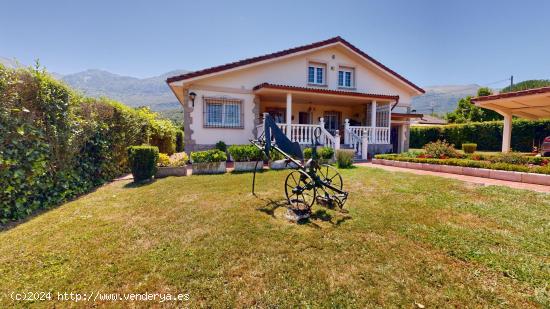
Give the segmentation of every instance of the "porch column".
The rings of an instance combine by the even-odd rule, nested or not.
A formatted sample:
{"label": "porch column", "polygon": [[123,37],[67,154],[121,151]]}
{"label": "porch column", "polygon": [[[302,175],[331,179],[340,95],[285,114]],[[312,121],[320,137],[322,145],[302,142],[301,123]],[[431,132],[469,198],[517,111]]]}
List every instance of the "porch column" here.
{"label": "porch column", "polygon": [[502,152],[505,153],[510,151],[511,141],[512,121],[512,115],[510,114],[503,114],[504,118],[503,133],[502,148]]}
{"label": "porch column", "polygon": [[377,103],[376,101],[372,101],[371,106],[371,124],[372,130],[370,130],[370,131],[372,135],[370,140],[371,140],[373,144],[376,144],[377,143],[376,138],[376,134],[375,130],[376,126],[376,111]]}
{"label": "porch column", "polygon": [[344,143],[345,145],[349,145],[349,136],[348,132],[349,128],[349,120],[347,117],[345,120],[345,124],[344,139]]}
{"label": "porch column", "polygon": [[368,159],[368,143],[367,130],[364,130],[361,139],[361,159],[366,160]]}
{"label": "porch column", "polygon": [[292,142],[292,133],[291,129],[292,117],[292,95],[291,93],[287,93],[286,102],[286,120],[287,128],[286,135]]}

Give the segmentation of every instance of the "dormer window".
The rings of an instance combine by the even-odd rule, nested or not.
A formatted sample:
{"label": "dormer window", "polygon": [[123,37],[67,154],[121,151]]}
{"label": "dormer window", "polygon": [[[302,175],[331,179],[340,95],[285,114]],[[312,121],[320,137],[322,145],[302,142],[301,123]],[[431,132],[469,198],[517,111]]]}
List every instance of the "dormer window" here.
{"label": "dormer window", "polygon": [[354,88],[354,68],[344,67],[340,67],[338,73],[338,86],[342,88]]}
{"label": "dormer window", "polygon": [[326,66],[325,64],[317,63],[309,63],[308,70],[308,84],[321,85],[325,85],[326,83],[326,73],[325,75],[326,70]]}

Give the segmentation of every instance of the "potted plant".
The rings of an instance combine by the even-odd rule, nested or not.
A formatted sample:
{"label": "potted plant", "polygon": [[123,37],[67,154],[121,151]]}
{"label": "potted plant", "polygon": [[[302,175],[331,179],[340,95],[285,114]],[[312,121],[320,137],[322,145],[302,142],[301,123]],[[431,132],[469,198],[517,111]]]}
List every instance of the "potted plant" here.
{"label": "potted plant", "polygon": [[177,153],[170,157],[168,155],[161,153],[159,155],[159,159],[157,165],[157,171],[154,178],[160,178],[172,176],[186,176],[187,169],[186,164],[188,160],[188,156],[183,152]]}
{"label": "potted plant", "polygon": [[217,149],[213,149],[211,150],[195,152],[191,153],[192,171],[193,174],[217,174],[226,172],[226,166],[227,156],[224,152]]}
{"label": "potted plant", "polygon": [[253,171],[258,165],[261,170],[263,167],[262,154],[260,150],[256,146],[252,145],[233,145],[228,148],[229,153],[234,162],[234,171],[240,172],[247,171]]}

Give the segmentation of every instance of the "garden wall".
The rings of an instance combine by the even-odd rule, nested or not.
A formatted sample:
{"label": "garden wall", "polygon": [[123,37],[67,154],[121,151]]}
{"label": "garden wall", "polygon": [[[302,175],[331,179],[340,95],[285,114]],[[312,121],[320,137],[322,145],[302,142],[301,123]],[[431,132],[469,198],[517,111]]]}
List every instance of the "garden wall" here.
{"label": "garden wall", "polygon": [[[464,143],[470,142],[477,143],[477,150],[494,151],[501,151],[503,121],[486,122],[462,124],[455,124],[443,126],[417,127],[411,127],[410,140],[410,148],[421,148],[426,144],[438,140],[445,140],[459,148]],[[545,136],[550,136],[550,120],[531,121],[525,120],[514,120],[512,131],[512,142],[511,146],[514,151],[531,152],[533,145],[539,146]]]}

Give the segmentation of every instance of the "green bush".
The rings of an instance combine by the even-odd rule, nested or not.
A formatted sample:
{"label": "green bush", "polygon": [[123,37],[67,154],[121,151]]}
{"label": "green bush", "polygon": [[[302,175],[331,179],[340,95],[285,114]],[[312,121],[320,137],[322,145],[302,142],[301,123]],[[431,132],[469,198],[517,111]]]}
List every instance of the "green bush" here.
{"label": "green bush", "polygon": [[[459,147],[464,143],[469,142],[478,144],[478,150],[489,151],[500,151],[502,143],[502,121],[493,121],[489,122],[485,122],[449,125],[441,126],[411,127],[410,136],[410,148],[422,148],[425,144],[439,140],[444,140]],[[533,145],[539,146],[545,137],[550,135],[550,120],[540,120],[534,121],[518,119],[513,121],[512,136],[511,146],[515,151],[528,152],[532,150]]]}
{"label": "green bush", "polygon": [[355,152],[352,150],[346,150],[340,149],[336,151],[336,156],[337,166],[340,168],[348,168],[352,166],[354,161]]}
{"label": "green bush", "polygon": [[159,156],[159,152],[158,147],[154,146],[147,146],[132,146],[128,147],[128,158],[131,170],[134,178],[134,182],[138,182],[151,179],[155,175],[157,168],[157,161]]}
{"label": "green bush", "polygon": [[462,150],[467,154],[471,154],[475,152],[477,148],[477,144],[473,143],[463,143],[462,146]]}
{"label": "green bush", "polygon": [[157,125],[158,116],[147,109],[135,109],[105,98],[98,99],[83,97],[38,68],[8,69],[0,65],[0,224],[23,218],[39,209],[50,208],[86,192],[129,171],[127,146],[148,144],[154,135],[171,136],[170,132],[163,133],[162,130],[173,130],[163,125]]}
{"label": "green bush", "polygon": [[227,146],[225,142],[223,141],[219,141],[215,144],[215,148],[223,152],[227,152]]}
{"label": "green bush", "polygon": [[175,149],[176,147],[176,152],[183,152],[184,150],[184,132],[181,130],[177,130],[176,133],[176,144]]}
{"label": "green bush", "polygon": [[320,158],[326,160],[330,160],[333,158],[334,154],[334,149],[330,147],[326,147],[326,146],[319,149],[318,152]]}
{"label": "green bush", "polygon": [[170,165],[170,158],[167,154],[161,153],[159,153],[157,163],[158,166],[162,167],[166,167]]}
{"label": "green bush", "polygon": [[284,159],[284,157],[281,153],[277,151],[272,149],[269,154],[270,158],[268,158],[272,161],[275,161]]}
{"label": "green bush", "polygon": [[187,162],[189,159],[186,153],[185,152],[181,152],[176,154],[175,154],[173,159],[170,160],[170,162],[169,166],[174,167],[179,167],[186,166]]}
{"label": "green bush", "polygon": [[487,159],[493,163],[498,163],[517,164],[525,164],[528,162],[528,158],[520,153],[516,152],[507,152],[509,153],[505,153],[488,157]]}
{"label": "green bush", "polygon": [[427,157],[436,158],[454,158],[459,156],[453,145],[449,144],[444,140],[443,141],[437,140],[439,141],[429,143],[424,146],[425,154]]}
{"label": "green bush", "polygon": [[222,162],[227,160],[227,156],[226,153],[218,149],[213,149],[211,150],[195,152],[191,153],[191,159],[192,163],[205,163],[218,162]]}
{"label": "green bush", "polygon": [[312,148],[304,148],[303,153],[304,159],[306,159],[307,160],[312,158]]}
{"label": "green bush", "polygon": [[262,153],[260,149],[253,145],[233,145],[228,148],[228,151],[231,155],[234,161],[239,162],[253,161],[257,161],[262,160]]}

